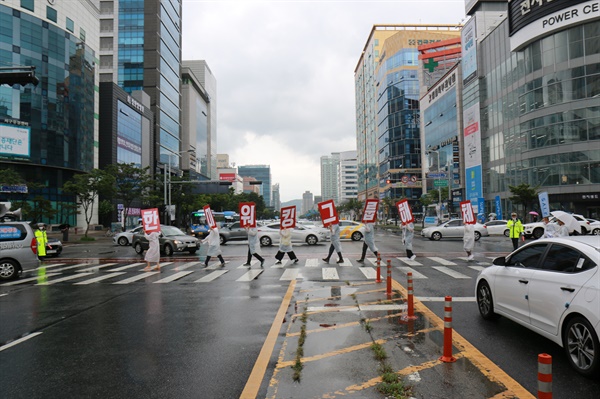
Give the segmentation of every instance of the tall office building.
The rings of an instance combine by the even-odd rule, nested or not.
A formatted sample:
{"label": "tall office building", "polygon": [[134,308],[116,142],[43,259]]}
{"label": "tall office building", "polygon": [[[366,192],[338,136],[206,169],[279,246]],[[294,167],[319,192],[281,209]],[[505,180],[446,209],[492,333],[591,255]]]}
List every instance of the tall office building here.
{"label": "tall office building", "polygon": [[226,168],[230,167],[230,163],[229,156],[228,154],[217,154],[217,168]]}
{"label": "tall office building", "polygon": [[329,200],[333,200],[337,206],[340,202],[339,194],[340,174],[340,153],[335,152],[328,156],[323,156],[320,158],[321,180],[321,195],[323,201]]}
{"label": "tall office building", "polygon": [[[0,3],[0,24],[1,28],[0,53],[0,67],[7,68],[34,66],[38,84],[0,85],[0,169],[10,168],[16,171],[27,181],[41,183],[43,188],[34,190],[21,186],[21,192],[40,196],[50,202],[51,208],[57,211],[55,216],[41,221],[48,223],[66,223],[77,225],[77,215],[68,209],[77,201],[74,197],[63,193],[62,187],[75,173],[88,172],[98,166],[98,60],[99,27],[98,10],[93,1],[59,2],[24,0],[5,0]],[[13,200],[12,193],[1,192],[0,201]],[[83,215],[79,215],[80,225],[84,224]]]}
{"label": "tall office building", "polygon": [[353,150],[349,151],[340,152],[339,181],[339,197],[340,203],[348,202],[348,200],[357,198],[357,152]]}
{"label": "tall office building", "polygon": [[274,204],[272,203],[271,188],[271,173],[269,165],[246,165],[244,166],[238,166],[238,174],[243,177],[253,177],[257,180],[262,181],[262,185],[259,185],[261,191],[260,193],[263,197],[266,207],[274,207]]}
{"label": "tall office building", "polygon": [[308,212],[312,210],[314,207],[314,200],[313,195],[310,191],[306,191],[303,193],[302,200],[302,205],[301,214],[304,215]]}
{"label": "tall office building", "polygon": [[417,46],[460,37],[460,26],[454,25],[374,25],[355,69],[356,122],[358,175],[358,199],[390,197],[394,198],[407,197],[412,205],[416,205],[422,193],[421,187],[400,187],[394,184],[408,178],[420,177],[421,167],[419,124],[419,105],[420,83],[418,77],[418,53]]}
{"label": "tall office building", "polygon": [[280,187],[280,183],[277,183],[272,186],[272,202],[274,210],[278,211],[281,207]]}

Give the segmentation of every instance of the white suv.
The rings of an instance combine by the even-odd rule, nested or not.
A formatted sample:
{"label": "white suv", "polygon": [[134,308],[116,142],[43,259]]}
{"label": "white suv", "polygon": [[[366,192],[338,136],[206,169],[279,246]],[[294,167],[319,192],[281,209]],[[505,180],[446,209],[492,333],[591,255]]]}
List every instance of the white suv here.
{"label": "white suv", "polygon": [[39,267],[40,262],[37,255],[37,244],[33,230],[28,222],[21,222],[16,221],[12,222],[0,222],[0,280],[9,280],[18,277],[24,269],[35,268]]}

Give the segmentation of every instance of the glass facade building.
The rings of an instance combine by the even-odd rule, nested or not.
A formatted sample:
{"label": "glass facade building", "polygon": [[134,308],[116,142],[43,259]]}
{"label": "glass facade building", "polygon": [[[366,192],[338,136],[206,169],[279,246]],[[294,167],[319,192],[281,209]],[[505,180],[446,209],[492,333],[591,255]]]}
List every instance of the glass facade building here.
{"label": "glass facade building", "polygon": [[269,165],[246,165],[244,166],[238,166],[238,175],[242,177],[253,177],[257,180],[263,183],[257,187],[260,187],[260,194],[263,198],[266,206],[271,207],[273,206],[272,201],[271,191],[272,183],[270,167]]}

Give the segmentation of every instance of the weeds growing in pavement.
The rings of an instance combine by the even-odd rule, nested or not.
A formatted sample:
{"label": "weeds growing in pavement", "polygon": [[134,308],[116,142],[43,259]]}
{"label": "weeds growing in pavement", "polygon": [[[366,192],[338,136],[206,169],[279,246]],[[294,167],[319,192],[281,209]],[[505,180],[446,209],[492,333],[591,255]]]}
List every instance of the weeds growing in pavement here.
{"label": "weeds growing in pavement", "polygon": [[383,360],[387,359],[387,355],[383,347],[378,343],[372,343],[371,348],[375,354],[375,358],[379,361],[383,361]]}
{"label": "weeds growing in pavement", "polygon": [[[293,376],[293,381],[299,382],[301,378],[301,374],[303,367],[302,361],[301,360],[304,354],[303,347],[307,336],[306,329],[306,324],[308,316],[307,311],[306,305],[300,318],[302,323],[299,337],[298,342],[298,346],[296,352],[296,357],[295,362],[293,366],[291,366],[294,371]],[[308,297],[305,299],[308,300]]]}

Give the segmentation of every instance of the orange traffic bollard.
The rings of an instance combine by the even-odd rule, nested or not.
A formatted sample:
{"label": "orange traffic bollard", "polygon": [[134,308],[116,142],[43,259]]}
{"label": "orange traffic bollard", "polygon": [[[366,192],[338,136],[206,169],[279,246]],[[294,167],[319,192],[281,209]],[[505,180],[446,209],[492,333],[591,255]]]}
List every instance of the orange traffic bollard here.
{"label": "orange traffic bollard", "polygon": [[552,399],[552,359],[551,355],[547,354],[539,354],[538,357],[538,399]]}
{"label": "orange traffic bollard", "polygon": [[408,304],[408,309],[407,311],[408,315],[404,318],[408,320],[413,320],[417,318],[414,314],[414,300],[412,272],[408,272],[407,275],[407,290],[408,296],[407,300]]}
{"label": "orange traffic bollard", "polygon": [[391,290],[392,285],[392,281],[391,264],[391,260],[387,260],[387,287],[386,291],[388,295],[391,295],[392,289]]}
{"label": "orange traffic bollard", "polygon": [[376,283],[381,283],[381,273],[380,268],[381,258],[379,253],[377,256],[377,272]]}
{"label": "orange traffic bollard", "polygon": [[456,358],[452,356],[452,296],[445,296],[444,319],[444,334],[443,355],[439,359],[440,361],[445,362],[455,362]]}

